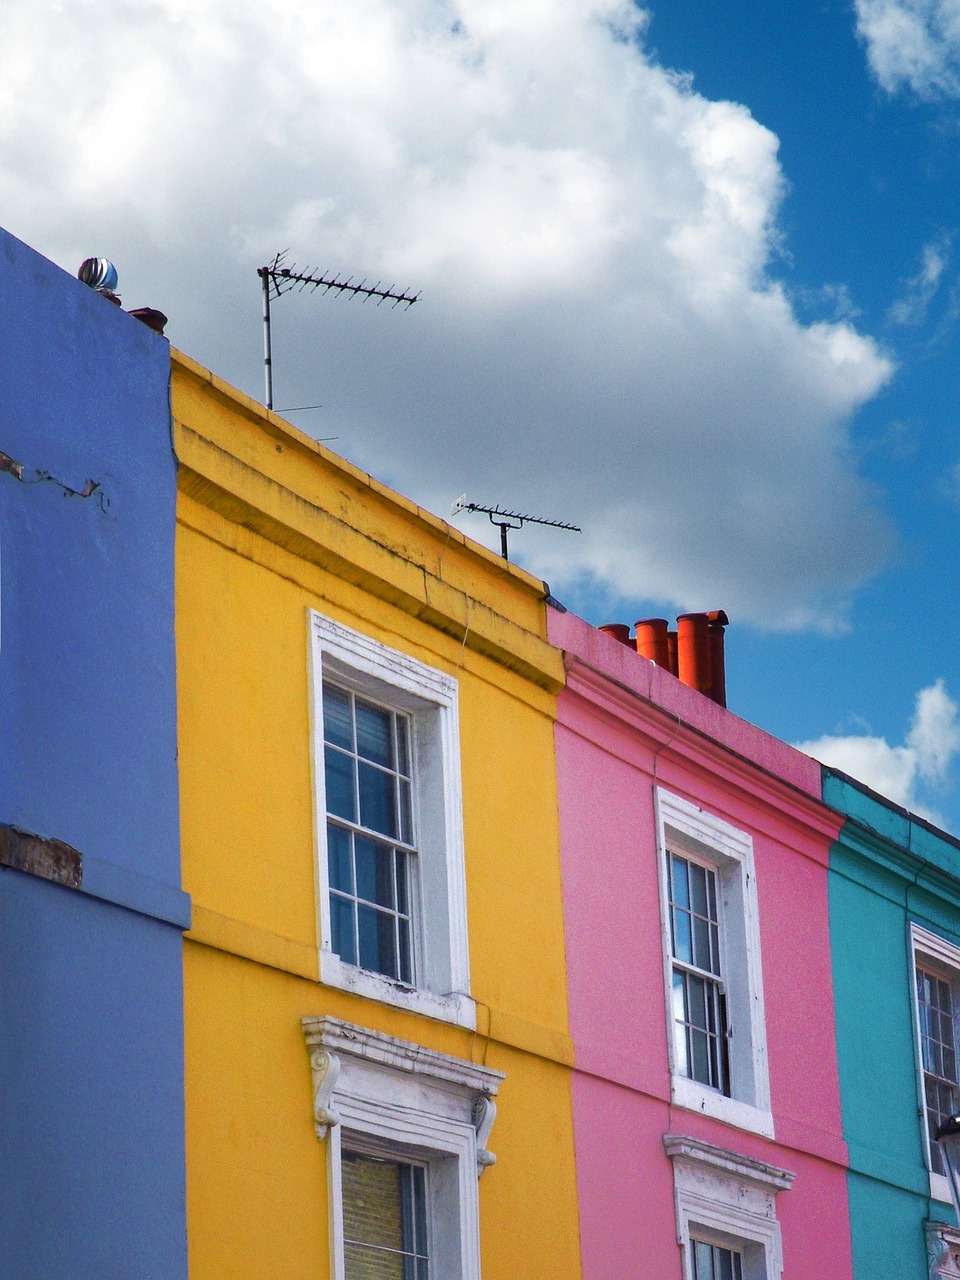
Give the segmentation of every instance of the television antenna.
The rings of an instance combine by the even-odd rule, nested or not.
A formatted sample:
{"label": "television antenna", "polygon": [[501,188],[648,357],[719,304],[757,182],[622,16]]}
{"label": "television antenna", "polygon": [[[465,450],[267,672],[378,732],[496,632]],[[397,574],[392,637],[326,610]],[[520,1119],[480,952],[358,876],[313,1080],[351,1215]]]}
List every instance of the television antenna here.
{"label": "television antenna", "polygon": [[508,549],[508,530],[518,530],[527,522],[577,532],[583,532],[580,526],[570,523],[502,509],[499,505],[491,507],[468,501],[464,493],[453,503],[451,514],[456,515],[462,511],[485,513],[492,524],[500,528],[501,544],[501,555],[505,560],[509,560]]}
{"label": "television antenna", "polygon": [[392,286],[384,288],[380,281],[370,286],[365,279],[356,284],[352,276],[345,279],[337,275],[306,270],[301,272],[294,264],[288,267],[285,263],[287,249],[276,254],[272,263],[258,268],[257,273],[261,280],[264,354],[265,404],[268,409],[273,409],[272,350],[270,301],[298,287],[300,291],[322,289],[325,293],[332,292],[364,297],[364,301],[375,297],[378,307],[385,301],[391,301],[394,308],[402,303],[407,309],[420,299],[420,293],[399,292]]}

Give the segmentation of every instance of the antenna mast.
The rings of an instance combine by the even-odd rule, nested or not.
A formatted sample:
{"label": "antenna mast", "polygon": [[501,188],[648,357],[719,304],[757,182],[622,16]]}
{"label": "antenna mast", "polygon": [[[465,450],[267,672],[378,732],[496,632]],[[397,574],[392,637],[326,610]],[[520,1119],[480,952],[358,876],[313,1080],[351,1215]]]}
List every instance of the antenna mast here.
{"label": "antenna mast", "polygon": [[363,299],[376,298],[378,307],[385,301],[391,301],[394,308],[401,304],[408,308],[420,299],[420,295],[397,291],[393,286],[383,288],[380,281],[373,285],[368,285],[366,279],[356,284],[352,276],[345,279],[325,273],[298,270],[295,265],[287,267],[283,264],[287,250],[277,253],[272,263],[256,269],[261,281],[263,325],[265,404],[268,409],[273,409],[272,349],[270,301],[299,286],[300,291],[320,289],[326,292],[346,293],[351,296],[361,295]]}
{"label": "antenna mast", "polygon": [[498,505],[491,507],[468,501],[465,494],[454,502],[451,513],[455,515],[462,511],[486,513],[491,523],[500,528],[501,542],[501,555],[505,560],[509,560],[507,535],[509,529],[519,530],[526,522],[582,533],[581,527],[566,522],[505,510]]}

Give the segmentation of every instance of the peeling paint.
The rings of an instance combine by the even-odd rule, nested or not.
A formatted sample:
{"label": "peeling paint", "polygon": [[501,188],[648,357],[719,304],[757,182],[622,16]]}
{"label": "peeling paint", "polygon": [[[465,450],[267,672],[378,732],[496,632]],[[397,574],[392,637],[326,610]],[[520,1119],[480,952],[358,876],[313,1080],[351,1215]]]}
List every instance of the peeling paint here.
{"label": "peeling paint", "polygon": [[78,890],[82,884],[83,873],[81,853],[64,842],[23,831],[10,825],[0,824],[0,866],[6,866]]}

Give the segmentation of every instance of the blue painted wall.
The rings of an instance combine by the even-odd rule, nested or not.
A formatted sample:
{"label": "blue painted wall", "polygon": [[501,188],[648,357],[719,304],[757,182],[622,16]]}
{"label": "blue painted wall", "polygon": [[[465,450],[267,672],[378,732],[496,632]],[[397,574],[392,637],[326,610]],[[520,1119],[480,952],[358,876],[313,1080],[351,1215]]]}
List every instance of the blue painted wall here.
{"label": "blue painted wall", "polygon": [[10,867],[0,868],[0,1275],[17,1280],[175,1279],[186,1276],[182,998],[182,935],[190,910],[180,886],[173,588],[176,475],[169,421],[169,351],[166,341],[0,230],[0,450],[17,468],[0,458],[0,823],[65,842],[83,854],[82,887],[74,890]]}
{"label": "blue painted wall", "polygon": [[915,923],[960,947],[960,850],[955,841],[842,775],[824,769],[824,800],[849,818],[831,852],[829,899],[842,1118],[850,1165],[848,1185],[855,1280],[929,1280],[924,1227],[925,1220],[954,1222],[951,1207],[929,1197],[930,1183],[923,1152],[923,1117],[920,1110],[914,1004],[914,972],[908,925]]}

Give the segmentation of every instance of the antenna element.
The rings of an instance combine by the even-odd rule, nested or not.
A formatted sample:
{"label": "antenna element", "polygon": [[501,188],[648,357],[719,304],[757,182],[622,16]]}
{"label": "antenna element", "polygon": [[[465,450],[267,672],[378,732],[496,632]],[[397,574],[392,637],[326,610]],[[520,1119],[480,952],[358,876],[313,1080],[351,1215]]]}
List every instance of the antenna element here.
{"label": "antenna element", "polygon": [[491,507],[468,501],[464,493],[453,503],[451,514],[455,515],[462,511],[486,513],[492,524],[500,528],[501,538],[501,555],[505,560],[509,560],[508,552],[507,531],[511,529],[519,529],[527,522],[582,533],[581,527],[562,521],[534,516],[529,514],[505,510],[498,505]]}
{"label": "antenna element", "polygon": [[271,318],[270,311],[271,298],[276,299],[298,286],[300,291],[320,289],[326,292],[346,293],[351,296],[361,295],[365,301],[376,297],[378,307],[385,301],[391,301],[394,308],[401,304],[408,308],[420,299],[420,293],[399,292],[392,286],[384,288],[379,280],[375,285],[368,285],[367,279],[355,284],[352,276],[346,279],[325,273],[298,270],[295,265],[288,267],[284,265],[287,250],[276,253],[273,263],[256,269],[261,281],[264,342],[265,404],[268,409],[273,409]]}

